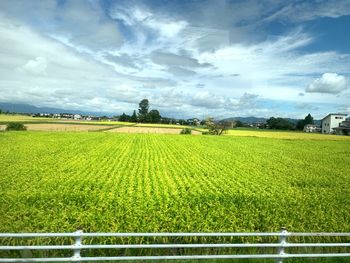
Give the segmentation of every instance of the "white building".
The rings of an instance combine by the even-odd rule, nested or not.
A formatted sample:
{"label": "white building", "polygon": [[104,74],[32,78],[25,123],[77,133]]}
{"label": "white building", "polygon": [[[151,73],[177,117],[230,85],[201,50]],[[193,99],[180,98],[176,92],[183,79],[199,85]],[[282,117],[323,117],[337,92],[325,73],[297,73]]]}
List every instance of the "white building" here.
{"label": "white building", "polygon": [[82,118],[83,117],[79,114],[74,114],[73,119],[76,120],[81,120]]}
{"label": "white building", "polygon": [[340,123],[344,121],[347,114],[333,113],[331,113],[329,114],[321,120],[322,124],[321,127],[323,135],[324,134],[332,134],[335,132],[334,129],[335,128],[339,127]]}
{"label": "white building", "polygon": [[320,132],[321,130],[320,126],[312,124],[309,124],[305,125],[303,130],[304,132],[308,132],[313,133]]}

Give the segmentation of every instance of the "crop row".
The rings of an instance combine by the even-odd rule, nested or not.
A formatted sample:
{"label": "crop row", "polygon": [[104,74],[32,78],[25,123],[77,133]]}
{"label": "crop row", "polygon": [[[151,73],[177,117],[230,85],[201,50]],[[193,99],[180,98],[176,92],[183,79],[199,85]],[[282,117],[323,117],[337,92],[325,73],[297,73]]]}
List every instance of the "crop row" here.
{"label": "crop row", "polygon": [[121,232],[194,231],[278,231],[282,225],[294,231],[350,231],[350,180],[348,171],[350,160],[349,141],[315,141],[236,137],[194,136],[87,133],[47,133],[37,132],[17,133],[0,133],[0,195],[3,200],[0,204],[0,232],[22,232],[47,231],[64,232],[79,229],[90,232],[109,231]]}

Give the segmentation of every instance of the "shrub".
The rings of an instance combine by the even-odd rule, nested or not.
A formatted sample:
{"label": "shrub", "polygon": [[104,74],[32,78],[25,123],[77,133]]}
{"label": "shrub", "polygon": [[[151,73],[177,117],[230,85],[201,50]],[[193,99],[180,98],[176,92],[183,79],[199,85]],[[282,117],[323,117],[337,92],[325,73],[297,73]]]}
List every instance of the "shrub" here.
{"label": "shrub", "polygon": [[180,134],[191,134],[192,132],[193,131],[189,128],[185,128],[181,130]]}
{"label": "shrub", "polygon": [[10,122],[12,123],[8,123],[6,129],[8,131],[14,130],[17,131],[22,131],[28,129],[22,124],[24,123],[14,122]]}

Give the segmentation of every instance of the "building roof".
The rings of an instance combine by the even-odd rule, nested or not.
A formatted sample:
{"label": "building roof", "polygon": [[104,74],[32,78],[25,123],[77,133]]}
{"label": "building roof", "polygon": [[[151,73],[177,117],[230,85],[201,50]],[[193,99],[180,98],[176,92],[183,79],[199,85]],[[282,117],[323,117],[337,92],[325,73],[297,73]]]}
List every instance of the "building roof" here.
{"label": "building roof", "polygon": [[339,130],[346,130],[350,131],[350,127],[336,127],[332,129]]}
{"label": "building roof", "polygon": [[339,113],[329,113],[328,115],[321,119],[322,120],[326,119],[328,116],[334,115],[347,116],[347,114]]}

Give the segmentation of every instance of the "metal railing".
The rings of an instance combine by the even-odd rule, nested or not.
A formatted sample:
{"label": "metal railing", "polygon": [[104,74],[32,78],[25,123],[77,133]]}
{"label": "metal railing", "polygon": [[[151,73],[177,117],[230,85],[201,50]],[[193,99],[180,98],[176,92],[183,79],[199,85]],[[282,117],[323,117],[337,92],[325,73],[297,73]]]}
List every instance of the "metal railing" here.
{"label": "metal railing", "polygon": [[[282,228],[281,232],[261,233],[85,233],[82,231],[78,231],[71,233],[0,233],[0,245],[7,238],[13,239],[24,238],[74,238],[74,243],[71,245],[10,245],[0,246],[0,251],[12,252],[13,251],[46,251],[69,250],[73,252],[71,257],[25,257],[20,258],[12,257],[0,258],[0,262],[83,262],[106,261],[131,261],[154,260],[169,260],[228,259],[275,259],[277,263],[282,263],[283,259],[294,258],[313,258],[350,257],[350,233],[294,233]],[[81,252],[85,250],[104,249],[113,249],[113,251],[123,249],[197,249],[200,248],[218,248],[223,249],[227,248],[236,249],[265,249],[270,248],[275,252],[262,254],[258,253],[254,254],[215,254],[197,255],[193,254],[187,255],[158,255],[146,256],[142,255],[138,256],[82,256]],[[243,238],[279,238],[279,242],[265,243],[205,243],[147,244],[138,243],[134,244],[83,244],[83,239],[92,238],[154,238],[161,237],[165,238],[178,237],[185,237],[198,238],[203,237],[210,238],[214,237]],[[317,237],[324,238],[341,238],[340,242],[333,243],[327,242],[300,243],[288,242],[291,237],[298,237],[302,238],[306,237],[313,238]],[[338,252],[298,253],[287,253],[286,249],[292,249],[300,248],[338,248]]]}

